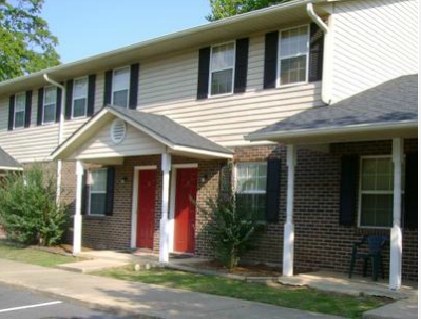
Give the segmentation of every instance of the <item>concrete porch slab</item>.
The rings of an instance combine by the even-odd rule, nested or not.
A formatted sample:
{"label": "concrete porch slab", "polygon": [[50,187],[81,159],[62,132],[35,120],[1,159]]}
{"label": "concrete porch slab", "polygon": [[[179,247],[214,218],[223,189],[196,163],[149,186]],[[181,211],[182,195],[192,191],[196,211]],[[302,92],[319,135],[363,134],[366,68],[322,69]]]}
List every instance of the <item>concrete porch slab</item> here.
{"label": "concrete porch slab", "polygon": [[397,299],[407,298],[412,296],[417,295],[417,282],[404,282],[401,290],[397,292],[389,290],[387,280],[380,280],[376,282],[371,281],[370,277],[353,276],[350,280],[346,274],[327,271],[317,271],[315,272],[304,273],[297,276],[289,277],[280,277],[279,282],[283,284],[292,285],[306,285],[310,287],[325,291],[342,293],[354,295],[366,294],[367,295],[382,296]]}
{"label": "concrete porch slab", "polygon": [[131,262],[106,259],[92,259],[80,261],[76,263],[72,263],[59,265],[55,268],[65,270],[83,273],[100,270],[108,268],[119,267],[124,266],[129,264]]}

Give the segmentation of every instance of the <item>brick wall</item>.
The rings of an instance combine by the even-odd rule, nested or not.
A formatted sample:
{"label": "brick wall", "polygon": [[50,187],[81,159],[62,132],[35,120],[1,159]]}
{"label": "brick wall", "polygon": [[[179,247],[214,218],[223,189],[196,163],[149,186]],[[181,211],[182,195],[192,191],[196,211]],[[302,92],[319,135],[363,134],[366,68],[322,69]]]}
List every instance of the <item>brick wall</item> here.
{"label": "brick wall", "polygon": [[[375,232],[388,235],[390,231],[361,229],[356,227],[344,227],[339,225],[340,158],[342,154],[377,155],[391,154],[391,141],[377,141],[373,142],[344,143],[332,144],[329,154],[301,149],[297,153],[297,164],[295,174],[294,215],[295,233],[294,260],[296,269],[329,269],[344,272],[348,272],[351,244],[361,239],[364,234]],[[281,174],[280,215],[279,222],[266,224],[266,231],[257,248],[246,255],[243,259],[273,263],[282,264],[283,242],[283,226],[285,222],[286,202],[287,169],[285,159],[286,152],[283,146],[266,145],[257,147],[236,148],[235,161],[263,161],[268,155],[281,157],[282,167]],[[403,230],[403,279],[417,279],[418,255],[418,231]],[[417,151],[417,140],[405,140],[404,152]],[[388,253],[387,251],[385,265],[388,274]],[[361,272],[363,266],[359,263],[356,271]]]}
{"label": "brick wall", "polygon": [[[154,243],[153,251],[157,253],[159,248],[159,221],[161,217],[161,200],[162,178],[160,167],[161,160],[159,155],[155,156],[125,157],[122,165],[115,166],[115,190],[113,216],[83,216],[82,235],[82,245],[98,249],[118,249],[125,250],[130,249],[133,188],[134,167],[155,165],[157,169],[157,184],[155,196],[155,220]],[[194,163],[198,164],[198,176],[197,201],[198,205],[204,206],[206,201],[210,197],[216,197],[218,193],[220,168],[227,160],[207,160],[173,156],[173,164],[189,164]],[[63,184],[64,192],[62,198],[69,206],[74,215],[74,205],[76,180],[74,163],[63,163]],[[196,253],[207,256],[211,254],[207,239],[203,229],[207,218],[198,210],[196,220]],[[70,230],[65,238],[71,243],[72,235],[72,225],[69,225]],[[128,178],[124,184],[120,182],[123,177]]]}
{"label": "brick wall", "polygon": [[[297,163],[295,177],[294,218],[295,230],[295,269],[328,269],[344,272],[348,272],[351,245],[354,241],[359,241],[364,234],[374,232],[354,227],[344,227],[339,225],[340,158],[344,154],[375,155],[391,154],[391,141],[375,141],[371,142],[345,143],[332,144],[328,153],[317,152],[303,149],[297,152]],[[158,169],[157,179],[154,251],[158,253],[159,241],[159,223],[161,208],[161,183],[160,156],[126,157],[122,166],[116,166],[116,180],[114,210],[114,215],[109,217],[84,216],[83,227],[83,245],[104,249],[128,249],[130,245],[133,173],[134,166],[149,165],[156,165]],[[279,157],[282,165],[281,174],[280,213],[279,222],[266,224],[263,236],[257,244],[257,248],[247,254],[243,259],[269,263],[282,264],[283,242],[283,229],[285,221],[287,173],[286,160],[286,148],[282,145],[267,145],[240,147],[235,148],[235,162],[247,162],[266,161],[268,157]],[[221,169],[227,160],[203,160],[173,156],[173,164],[198,163],[198,182],[197,205],[204,206],[208,197],[215,198],[219,192]],[[418,255],[418,231],[403,230],[403,279],[417,279]],[[212,256],[209,240],[205,231],[206,216],[198,210],[196,220],[196,237],[195,254],[202,256]],[[74,165],[65,163],[63,173],[63,187],[74,182]],[[405,141],[405,152],[417,151],[417,139]],[[67,201],[74,197],[74,187],[69,186]],[[127,177],[127,182],[123,184],[117,182],[123,177]],[[376,233],[383,233],[387,235],[388,231],[377,230]],[[386,256],[385,266],[388,271],[388,256]],[[361,264],[357,264],[357,272],[361,272]]]}

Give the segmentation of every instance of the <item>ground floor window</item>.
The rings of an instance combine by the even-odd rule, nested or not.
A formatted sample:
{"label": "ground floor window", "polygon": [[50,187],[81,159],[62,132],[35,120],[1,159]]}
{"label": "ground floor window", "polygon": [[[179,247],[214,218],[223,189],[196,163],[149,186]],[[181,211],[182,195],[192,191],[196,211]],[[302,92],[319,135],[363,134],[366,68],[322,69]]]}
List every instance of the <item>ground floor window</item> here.
{"label": "ground floor window", "polygon": [[107,184],[107,169],[102,168],[100,169],[95,169],[90,171],[90,176],[91,180],[89,202],[89,215],[105,215],[106,213]]}
{"label": "ground floor window", "polygon": [[[392,227],[393,223],[394,171],[394,167],[391,156],[384,156],[368,157],[361,157],[360,190],[359,221],[360,227]],[[402,168],[402,185],[404,185],[404,168]]]}
{"label": "ground floor window", "polygon": [[235,191],[236,205],[237,209],[248,211],[254,214],[260,220],[265,220],[266,202],[266,191],[267,169],[267,163],[262,163],[239,163],[236,165],[235,176]]}

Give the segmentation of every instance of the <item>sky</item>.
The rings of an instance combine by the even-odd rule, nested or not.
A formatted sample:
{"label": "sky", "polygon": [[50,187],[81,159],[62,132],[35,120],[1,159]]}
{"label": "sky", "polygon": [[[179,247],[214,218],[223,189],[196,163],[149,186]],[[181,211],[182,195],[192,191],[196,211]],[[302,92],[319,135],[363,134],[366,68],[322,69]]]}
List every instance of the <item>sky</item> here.
{"label": "sky", "polygon": [[47,21],[51,32],[59,39],[59,44],[56,50],[60,55],[62,63],[67,63],[86,58],[93,55],[123,47],[128,45],[207,23],[205,16],[210,13],[209,0],[70,0],[45,0],[41,16]]}

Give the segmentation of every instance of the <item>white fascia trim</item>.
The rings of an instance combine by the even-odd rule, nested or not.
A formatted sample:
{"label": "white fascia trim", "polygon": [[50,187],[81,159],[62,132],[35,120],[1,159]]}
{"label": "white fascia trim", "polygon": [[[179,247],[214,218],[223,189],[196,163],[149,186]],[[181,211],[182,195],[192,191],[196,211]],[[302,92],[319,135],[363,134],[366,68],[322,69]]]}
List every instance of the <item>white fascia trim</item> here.
{"label": "white fascia trim", "polygon": [[75,141],[81,136],[90,128],[95,124],[96,124],[101,117],[108,113],[109,113],[109,109],[104,108],[98,113],[89,121],[84,124],[83,125],[82,123],[83,127],[77,130],[80,130],[73,136],[69,139],[65,141],[62,145],[51,154],[51,158],[56,160],[58,156],[71,144]]}
{"label": "white fascia trim", "polygon": [[209,151],[205,150],[197,149],[190,147],[175,145],[174,146],[170,148],[174,151],[185,152],[197,154],[210,156],[220,158],[226,158],[231,159],[233,158],[233,154],[224,153],[220,152]]}
{"label": "white fascia trim", "polygon": [[110,113],[122,119],[123,119],[129,124],[133,126],[139,130],[145,133],[157,141],[169,147],[169,148],[173,148],[175,146],[167,140],[161,137],[151,130],[141,125],[134,121],[129,117],[112,109],[108,109],[109,113]]}
{"label": "white fascia trim", "polygon": [[312,129],[305,129],[289,131],[278,131],[266,133],[258,133],[254,135],[248,135],[243,138],[250,141],[269,140],[277,140],[280,138],[285,138],[312,137],[324,135],[347,133],[353,133],[361,131],[367,132],[371,132],[380,131],[387,129],[403,129],[418,128],[418,122],[411,121],[404,121],[397,123],[382,123],[374,125],[372,124],[362,124],[349,126],[328,128]]}
{"label": "white fascia trim", "polygon": [[10,86],[11,87],[15,84],[23,80],[41,78],[45,72],[53,76],[54,75],[59,75],[61,71],[68,70],[78,66],[89,65],[100,60],[105,60],[118,55],[128,53],[140,49],[150,47],[163,42],[170,40],[187,37],[194,34],[220,27],[228,27],[232,24],[238,21],[243,21],[255,16],[263,15],[268,12],[275,11],[282,11],[311,2],[314,3],[319,3],[326,2],[329,0],[297,0],[279,4],[266,8],[230,17],[195,27],[179,31],[163,36],[141,42],[114,50],[102,53],[77,61],[48,68],[32,74],[4,81],[0,83],[0,89]]}
{"label": "white fascia trim", "polygon": [[15,170],[20,171],[24,169],[21,167],[14,167],[4,166],[0,166],[0,170]]}

